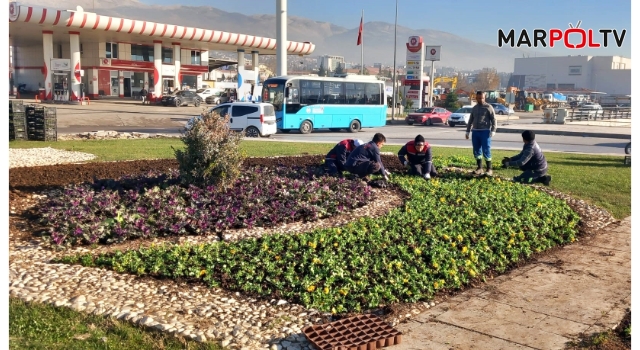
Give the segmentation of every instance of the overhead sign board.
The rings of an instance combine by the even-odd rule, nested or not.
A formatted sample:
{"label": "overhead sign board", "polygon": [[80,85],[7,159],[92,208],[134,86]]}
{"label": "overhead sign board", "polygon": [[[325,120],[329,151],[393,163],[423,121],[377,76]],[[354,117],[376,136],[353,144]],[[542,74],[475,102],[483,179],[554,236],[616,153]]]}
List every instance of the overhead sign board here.
{"label": "overhead sign board", "polygon": [[425,60],[428,61],[440,61],[441,46],[426,46],[425,53]]}

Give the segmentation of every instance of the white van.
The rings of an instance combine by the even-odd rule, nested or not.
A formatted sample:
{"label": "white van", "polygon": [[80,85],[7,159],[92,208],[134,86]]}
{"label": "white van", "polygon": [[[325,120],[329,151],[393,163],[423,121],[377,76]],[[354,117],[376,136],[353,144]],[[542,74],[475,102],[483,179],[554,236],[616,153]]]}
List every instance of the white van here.
{"label": "white van", "polygon": [[[230,129],[239,132],[245,132],[245,137],[269,137],[277,132],[275,111],[273,105],[268,103],[250,102],[233,102],[229,103],[224,103],[210,109],[209,112],[215,113],[221,115],[229,114],[230,118]],[[193,118],[187,122],[186,128],[189,129],[193,122]]]}

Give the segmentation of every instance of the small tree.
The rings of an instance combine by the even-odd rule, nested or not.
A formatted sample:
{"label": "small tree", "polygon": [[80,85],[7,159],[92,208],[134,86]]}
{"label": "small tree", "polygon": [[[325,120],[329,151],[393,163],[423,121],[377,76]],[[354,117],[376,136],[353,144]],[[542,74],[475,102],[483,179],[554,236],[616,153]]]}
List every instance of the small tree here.
{"label": "small tree", "polygon": [[448,109],[456,109],[459,107],[458,98],[457,94],[452,90],[447,94],[445,102],[445,108]]}
{"label": "small tree", "polygon": [[339,62],[334,72],[334,74],[338,75],[339,74],[343,74],[344,72],[344,71],[341,64]]}
{"label": "small tree", "polygon": [[327,72],[325,68],[324,69],[323,61],[321,61],[320,66],[318,72],[318,76],[322,76],[322,77],[326,76]]}
{"label": "small tree", "polygon": [[224,73],[223,72],[221,79],[223,80],[221,81],[226,81],[226,78]]}
{"label": "small tree", "polygon": [[229,126],[229,116],[222,117],[216,113],[206,112],[195,118],[190,128],[185,129],[180,139],[186,147],[182,150],[173,149],[178,163],[182,182],[187,185],[194,185],[200,187],[212,185],[219,189],[227,188],[240,175],[243,157],[239,145],[243,134],[230,131]]}

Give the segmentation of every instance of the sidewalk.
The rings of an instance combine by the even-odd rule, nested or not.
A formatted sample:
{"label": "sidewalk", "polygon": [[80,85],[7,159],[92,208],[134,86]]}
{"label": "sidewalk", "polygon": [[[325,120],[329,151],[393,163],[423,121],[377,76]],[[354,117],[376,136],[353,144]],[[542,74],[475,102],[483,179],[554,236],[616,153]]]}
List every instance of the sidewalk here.
{"label": "sidewalk", "polygon": [[424,312],[413,319],[396,327],[403,333],[402,343],[392,349],[432,349],[436,350],[467,349],[564,349],[566,343],[577,339],[581,333],[589,334],[614,328],[622,319],[631,302],[631,217],[622,220],[619,228],[612,224],[609,231],[583,239],[508,274],[500,276],[479,287],[464,292]]}

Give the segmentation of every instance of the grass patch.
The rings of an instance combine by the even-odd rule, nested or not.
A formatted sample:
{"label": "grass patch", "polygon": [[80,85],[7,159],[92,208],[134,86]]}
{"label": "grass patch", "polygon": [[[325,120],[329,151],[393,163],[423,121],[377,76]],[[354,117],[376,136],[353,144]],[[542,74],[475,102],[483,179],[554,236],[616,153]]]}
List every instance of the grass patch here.
{"label": "grass patch", "polygon": [[215,344],[207,343],[203,344],[159,332],[146,331],[127,322],[121,322],[113,318],[98,316],[77,312],[65,307],[57,307],[36,303],[26,303],[20,299],[9,298],[9,345],[11,349],[63,349],[67,350],[106,349],[212,349],[223,349]]}
{"label": "grass patch", "polygon": [[[550,173],[553,177],[551,188],[581,198],[610,211],[616,218],[623,219],[631,214],[631,167],[623,165],[623,157],[547,152],[545,155],[549,163]],[[175,158],[171,146],[182,149],[183,145],[179,139],[170,138],[135,140],[104,140],[43,142],[27,141],[10,141],[10,148],[24,148],[47,147],[91,153],[97,156],[96,161],[109,161],[143,159]],[[247,156],[257,157],[283,155],[314,154],[325,154],[335,145],[331,143],[269,142],[257,141],[241,141],[241,147]],[[467,149],[440,147],[433,147],[434,155],[443,157],[458,156],[471,158],[471,146]],[[518,152],[511,151],[493,150],[493,158],[498,160],[505,156],[511,156]],[[520,173],[515,169],[503,170],[497,167],[495,174],[512,177]],[[397,153],[401,146],[390,146],[383,146],[383,151]]]}
{"label": "grass patch", "polygon": [[492,271],[500,272],[534,253],[575,240],[579,218],[566,203],[534,188],[498,179],[472,179],[451,173],[428,182],[420,178],[401,175],[391,179],[412,196],[402,208],[393,209],[389,214],[375,219],[363,218],[339,228],[320,229],[299,235],[279,234],[230,243],[190,245],[164,245],[96,256],[89,254],[67,256],[61,262],[108,268],[120,272],[174,279],[200,280],[207,285],[269,298],[284,298],[307,307],[335,313],[355,312],[399,302],[414,302],[431,299],[439,290],[457,289]]}

